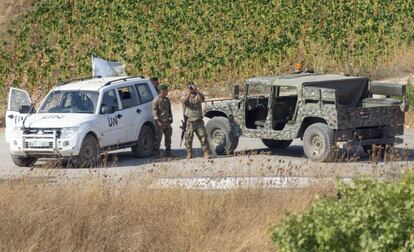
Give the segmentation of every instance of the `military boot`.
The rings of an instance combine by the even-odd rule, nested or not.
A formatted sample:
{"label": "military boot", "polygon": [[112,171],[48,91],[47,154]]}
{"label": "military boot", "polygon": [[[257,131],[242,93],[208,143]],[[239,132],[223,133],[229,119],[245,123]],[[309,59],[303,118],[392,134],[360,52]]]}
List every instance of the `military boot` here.
{"label": "military boot", "polygon": [[209,150],[210,149],[206,148],[203,150],[204,154],[204,158],[206,159],[210,159]]}
{"label": "military boot", "polygon": [[192,159],[192,151],[187,151],[187,159]]}
{"label": "military boot", "polygon": [[160,150],[156,150],[154,153],[154,158],[156,159],[160,159],[161,158],[161,154]]}
{"label": "military boot", "polygon": [[173,155],[171,149],[166,149],[166,155],[165,153],[166,157],[171,158],[173,158]]}

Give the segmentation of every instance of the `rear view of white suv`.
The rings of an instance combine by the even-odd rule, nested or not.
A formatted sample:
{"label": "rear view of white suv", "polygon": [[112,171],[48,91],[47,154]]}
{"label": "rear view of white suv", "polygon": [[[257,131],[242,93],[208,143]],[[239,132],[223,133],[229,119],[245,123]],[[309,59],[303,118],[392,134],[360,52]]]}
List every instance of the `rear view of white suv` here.
{"label": "rear view of white suv", "polygon": [[13,161],[17,166],[32,166],[40,158],[69,158],[75,161],[79,166],[92,166],[96,164],[101,152],[130,147],[137,157],[147,157],[153,155],[154,133],[154,122],[151,112],[151,103],[157,94],[156,90],[148,79],[141,77],[108,77],[104,78],[92,77],[87,79],[76,80],[64,83],[53,88],[45,98],[36,112],[32,105],[31,99],[26,91],[12,87],[9,94],[8,107],[6,115],[6,141],[10,146],[10,150]]}

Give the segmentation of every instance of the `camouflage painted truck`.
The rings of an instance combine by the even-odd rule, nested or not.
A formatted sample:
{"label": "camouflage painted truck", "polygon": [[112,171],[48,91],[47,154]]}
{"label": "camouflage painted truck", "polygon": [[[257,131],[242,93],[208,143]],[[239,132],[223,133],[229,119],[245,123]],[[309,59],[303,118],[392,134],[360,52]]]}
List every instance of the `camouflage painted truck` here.
{"label": "camouflage painted truck", "polygon": [[205,102],[205,116],[210,118],[206,125],[211,151],[217,155],[232,153],[237,148],[239,137],[260,138],[267,147],[274,149],[287,148],[295,138],[302,138],[304,152],[308,159],[315,161],[329,161],[332,151],[336,147],[354,146],[363,147],[366,152],[374,145],[386,146],[402,143],[402,138],[397,137],[403,135],[404,113],[408,108],[405,89],[405,85],[374,83],[364,77],[357,77],[329,74],[300,73],[282,76],[256,77],[245,80],[244,94],[239,97],[239,86],[233,86],[233,99],[211,100]]}

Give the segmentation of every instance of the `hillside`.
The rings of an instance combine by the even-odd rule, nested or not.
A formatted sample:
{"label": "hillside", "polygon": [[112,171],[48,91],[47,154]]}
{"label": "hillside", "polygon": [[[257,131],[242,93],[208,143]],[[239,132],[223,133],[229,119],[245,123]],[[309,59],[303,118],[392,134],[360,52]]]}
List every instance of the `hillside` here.
{"label": "hillside", "polygon": [[164,1],[146,1],[124,0],[120,1],[88,0],[79,1],[73,0],[38,0],[24,16],[9,24],[0,39],[0,94],[4,96],[9,86],[19,86],[27,88],[38,98],[60,79],[90,75],[90,54],[110,59],[126,61],[129,74],[155,75],[177,87],[191,79],[210,87],[219,83],[227,85],[246,76],[284,72],[296,61],[303,61],[305,66],[313,66],[318,72],[335,71],[357,74],[369,74],[390,61],[397,53],[409,48],[414,39],[414,2],[402,0],[392,1],[319,1],[309,4],[305,1],[282,1],[278,3],[271,1],[188,1],[184,0]]}

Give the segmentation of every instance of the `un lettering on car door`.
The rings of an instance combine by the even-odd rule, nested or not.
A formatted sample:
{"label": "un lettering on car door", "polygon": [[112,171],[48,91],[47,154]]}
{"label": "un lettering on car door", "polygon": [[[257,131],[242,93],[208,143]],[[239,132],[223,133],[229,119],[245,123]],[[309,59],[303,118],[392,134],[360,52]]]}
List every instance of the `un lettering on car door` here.
{"label": "un lettering on car door", "polygon": [[116,116],[114,115],[110,116],[107,117],[108,121],[108,126],[111,127],[116,127],[118,124],[118,120]]}

